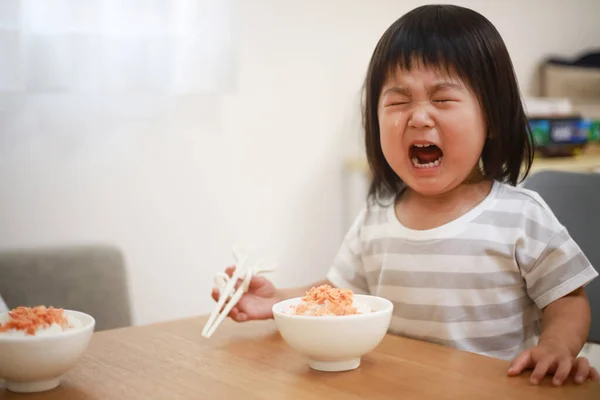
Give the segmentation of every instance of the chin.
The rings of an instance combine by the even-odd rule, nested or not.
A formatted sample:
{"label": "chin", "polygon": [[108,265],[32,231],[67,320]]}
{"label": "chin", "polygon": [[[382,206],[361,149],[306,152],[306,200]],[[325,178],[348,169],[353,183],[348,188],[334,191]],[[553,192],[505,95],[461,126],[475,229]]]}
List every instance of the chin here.
{"label": "chin", "polygon": [[440,170],[423,172],[424,171],[414,171],[414,168],[405,168],[397,172],[397,173],[401,180],[413,191],[423,196],[429,196],[433,197],[445,194],[451,191],[456,187],[460,185],[460,182],[454,182]]}
{"label": "chin", "polygon": [[[465,163],[465,166],[457,166],[456,163],[451,163],[453,171],[449,171],[448,160],[445,159],[437,165],[427,168],[418,168],[408,159],[399,160],[395,163],[397,167],[393,169],[403,182],[412,190],[424,196],[438,196],[450,192],[462,184],[469,175],[468,171],[473,169],[466,167],[470,164]],[[461,170],[457,173],[456,169]]]}
{"label": "chin", "polygon": [[407,186],[412,190],[423,196],[433,197],[442,195],[452,190],[453,188],[452,186],[446,185],[439,182],[430,182],[432,183],[424,182],[406,182]]}

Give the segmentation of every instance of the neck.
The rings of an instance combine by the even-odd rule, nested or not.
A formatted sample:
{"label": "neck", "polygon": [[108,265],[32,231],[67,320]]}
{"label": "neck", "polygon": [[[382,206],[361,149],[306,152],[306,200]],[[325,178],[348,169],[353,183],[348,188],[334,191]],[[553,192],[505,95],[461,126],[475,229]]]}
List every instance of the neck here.
{"label": "neck", "polygon": [[[462,183],[453,189],[439,195],[431,196],[423,196],[413,191],[408,190],[418,201],[429,208],[437,210],[444,207],[448,207],[452,210],[458,204],[465,203],[465,200],[473,199],[476,204],[485,198],[491,189],[492,183],[490,179],[485,177],[481,169],[476,165]],[[468,200],[466,203],[470,203]]]}
{"label": "neck", "polygon": [[487,197],[490,192],[493,182],[490,180],[483,180],[473,183],[463,183],[451,190],[442,194],[433,196],[424,196],[408,188],[397,203],[395,208],[397,216],[402,223],[410,228],[417,229],[429,229],[437,227],[447,223],[465,214],[471,210]]}
{"label": "neck", "polygon": [[405,195],[405,201],[409,202],[416,201],[424,207],[438,210],[445,207],[452,207],[459,203],[464,203],[466,199],[468,203],[478,203],[484,199],[490,192],[492,185],[492,180],[484,180],[472,183],[468,182],[459,185],[453,189],[439,195],[427,196],[422,195],[410,189],[408,189]]}

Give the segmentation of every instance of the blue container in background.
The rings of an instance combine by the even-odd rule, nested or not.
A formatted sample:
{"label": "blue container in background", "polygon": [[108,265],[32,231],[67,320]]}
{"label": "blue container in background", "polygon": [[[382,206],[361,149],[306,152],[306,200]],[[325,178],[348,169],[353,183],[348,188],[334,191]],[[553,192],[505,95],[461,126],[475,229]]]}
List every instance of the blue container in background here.
{"label": "blue container in background", "polygon": [[532,131],[535,149],[542,155],[547,157],[560,156],[573,156],[586,146],[591,135],[592,121],[577,116],[571,117],[564,117],[535,118],[529,118],[529,123]]}

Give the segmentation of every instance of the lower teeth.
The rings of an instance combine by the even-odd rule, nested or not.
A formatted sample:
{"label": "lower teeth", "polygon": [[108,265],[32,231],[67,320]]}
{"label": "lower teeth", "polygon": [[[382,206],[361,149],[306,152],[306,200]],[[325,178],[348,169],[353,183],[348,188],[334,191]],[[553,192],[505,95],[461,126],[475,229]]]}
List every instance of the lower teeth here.
{"label": "lower teeth", "polygon": [[442,157],[438,158],[436,161],[428,163],[424,163],[424,164],[419,162],[418,158],[414,157],[413,156],[412,161],[413,165],[417,168],[431,168],[437,166],[441,163],[442,159]]}

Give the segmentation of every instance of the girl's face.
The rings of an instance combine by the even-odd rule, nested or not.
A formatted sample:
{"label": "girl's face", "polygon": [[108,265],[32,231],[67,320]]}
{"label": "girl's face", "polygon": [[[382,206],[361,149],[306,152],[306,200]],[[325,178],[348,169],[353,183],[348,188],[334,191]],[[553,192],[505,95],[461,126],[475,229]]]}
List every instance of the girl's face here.
{"label": "girl's face", "polygon": [[378,106],[378,114],[382,151],[388,163],[402,181],[415,191],[425,196],[434,196],[446,193],[463,183],[477,166],[486,138],[486,129],[483,114],[476,97],[467,86],[457,78],[452,78],[438,71],[416,65],[409,71],[398,69],[395,75],[388,78],[384,83]]}

